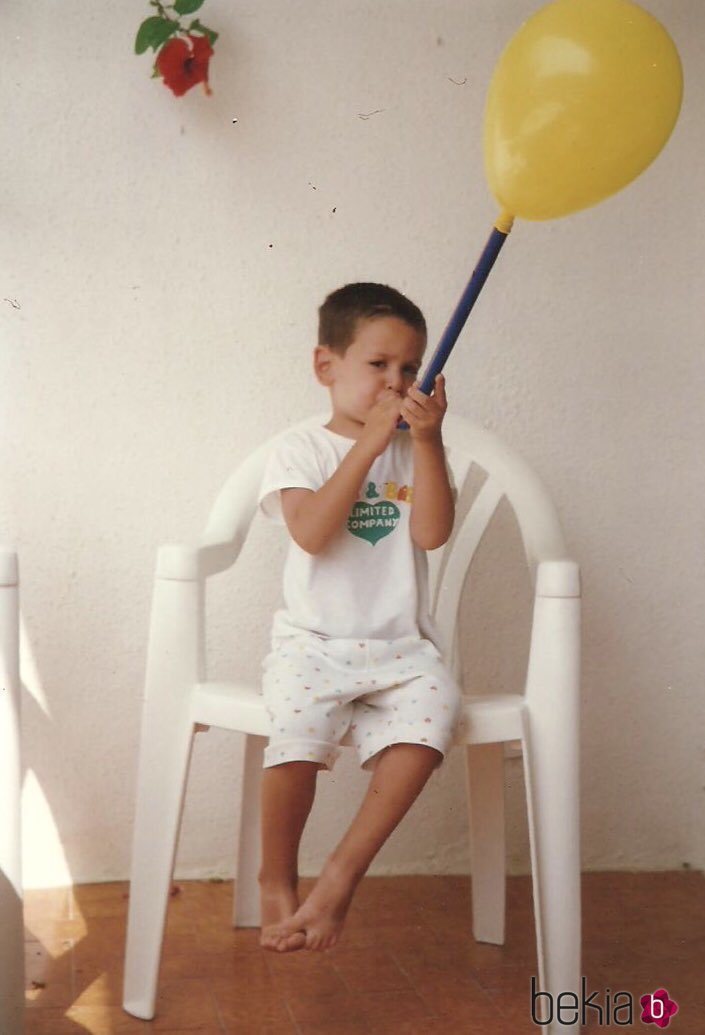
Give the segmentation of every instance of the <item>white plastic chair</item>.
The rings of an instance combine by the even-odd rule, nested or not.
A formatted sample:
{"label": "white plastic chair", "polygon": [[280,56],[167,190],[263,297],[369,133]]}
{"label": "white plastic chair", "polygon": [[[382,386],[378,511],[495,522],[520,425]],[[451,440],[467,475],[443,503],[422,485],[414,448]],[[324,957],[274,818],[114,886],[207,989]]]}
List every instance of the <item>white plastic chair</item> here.
{"label": "white plastic chair", "polygon": [[[493,434],[449,413],[444,420],[444,439],[459,498],[473,463],[488,474],[469,512],[447,545],[428,555],[432,611],[441,634],[444,657],[462,686],[456,622],[462,590],[473,555],[503,496],[515,510],[535,591],[529,663],[524,693],[465,697],[465,730],[454,743],[465,747],[471,848],[473,936],[479,941],[504,944],[505,920],[504,743],[521,741],[527,797],[540,988],[557,996],[562,990],[580,994],[580,889],[578,727],[579,709],[580,589],[578,564],[569,560],[556,512],[544,489],[525,462]],[[214,505],[204,534],[198,546],[166,545],[159,549],[150,627],[140,753],[125,968],[124,1008],[137,1018],[153,1018],[166,913],[195,723],[246,733],[234,917],[234,926],[259,926],[260,782],[269,723],[258,686],[206,681],[204,601],[206,579],[235,563],[251,526],[267,455],[281,431],[248,457],[226,483]],[[326,423],[330,414],[322,413],[300,422],[297,427]]]}
{"label": "white plastic chair", "polygon": [[24,998],[24,935],[21,872],[20,811],[21,790],[20,737],[19,622],[18,556],[12,551],[0,548],[0,1032],[4,1035],[21,1035],[23,1028]]}

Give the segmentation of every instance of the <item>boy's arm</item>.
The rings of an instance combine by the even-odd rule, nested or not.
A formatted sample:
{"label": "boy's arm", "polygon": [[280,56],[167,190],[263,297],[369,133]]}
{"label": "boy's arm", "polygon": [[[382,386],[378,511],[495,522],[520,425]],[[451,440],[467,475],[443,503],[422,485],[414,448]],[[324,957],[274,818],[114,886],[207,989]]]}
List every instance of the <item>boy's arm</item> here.
{"label": "boy's arm", "polygon": [[376,456],[366,444],[357,440],[344,458],[335,472],[318,491],[302,488],[290,488],[281,490],[282,511],[291,536],[302,549],[311,554],[316,554],[322,551],[343,525],[353,504],[358,498],[363,481]]}
{"label": "boy's arm", "polygon": [[443,545],[450,538],[455,516],[455,507],[448,475],[442,439],[440,435],[433,439],[414,440],[413,446],[414,468],[414,483],[410,522],[411,538],[418,547],[425,550],[433,550]]}
{"label": "boy's arm", "polygon": [[410,531],[413,542],[421,549],[431,550],[442,546],[451,536],[455,515],[455,507],[448,475],[442,439],[441,427],[447,404],[444,375],[437,374],[431,396],[419,391],[418,381],[411,387],[402,407],[402,415],[410,426],[410,434],[413,442],[414,484],[410,522]]}
{"label": "boy's arm", "polygon": [[391,389],[386,389],[370,411],[360,436],[354,443],[335,472],[320,489],[290,488],[281,490],[282,511],[289,531],[296,543],[309,554],[316,554],[322,551],[343,526],[353,505],[358,499],[362,484],[374,461],[386,448],[394,432],[400,411],[399,395]]}

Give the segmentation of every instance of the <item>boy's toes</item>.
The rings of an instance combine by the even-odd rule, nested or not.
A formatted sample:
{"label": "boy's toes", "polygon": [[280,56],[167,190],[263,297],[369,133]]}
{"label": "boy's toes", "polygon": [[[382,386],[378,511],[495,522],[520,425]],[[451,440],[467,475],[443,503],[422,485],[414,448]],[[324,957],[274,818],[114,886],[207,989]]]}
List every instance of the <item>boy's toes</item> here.
{"label": "boy's toes", "polygon": [[271,928],[262,930],[260,938],[260,945],[264,948],[272,950],[276,950],[278,945],[279,939],[272,931]]}
{"label": "boy's toes", "polygon": [[295,915],[276,925],[274,929],[276,936],[281,939],[286,939],[298,934],[302,934],[305,941],[306,935],[305,925],[300,918]]}
{"label": "boy's toes", "polygon": [[306,932],[302,927],[301,923],[291,917],[268,928],[266,932],[267,940],[265,947],[270,947],[279,952],[295,951],[304,948],[306,941]]}
{"label": "boy's toes", "polygon": [[260,943],[263,948],[278,952],[294,951],[303,948],[305,944],[306,936],[304,932],[299,929],[292,933],[282,932],[281,925],[271,925],[263,930],[260,939]]}
{"label": "boy's toes", "polygon": [[304,948],[306,943],[306,935],[303,931],[298,931],[293,934],[279,939],[277,945],[277,951],[284,952],[296,951]]}

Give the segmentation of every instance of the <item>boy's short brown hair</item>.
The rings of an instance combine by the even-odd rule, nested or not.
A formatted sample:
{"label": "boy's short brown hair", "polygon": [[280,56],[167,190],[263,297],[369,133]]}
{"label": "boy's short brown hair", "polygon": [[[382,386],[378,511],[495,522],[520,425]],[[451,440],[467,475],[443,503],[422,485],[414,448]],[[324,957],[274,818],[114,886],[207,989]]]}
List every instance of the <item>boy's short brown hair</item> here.
{"label": "boy's short brown hair", "polygon": [[393,316],[403,320],[426,337],[427,331],[425,320],[421,310],[400,292],[384,284],[362,282],[348,284],[329,294],[319,309],[319,321],[318,344],[326,346],[343,356],[354,338],[359,320]]}

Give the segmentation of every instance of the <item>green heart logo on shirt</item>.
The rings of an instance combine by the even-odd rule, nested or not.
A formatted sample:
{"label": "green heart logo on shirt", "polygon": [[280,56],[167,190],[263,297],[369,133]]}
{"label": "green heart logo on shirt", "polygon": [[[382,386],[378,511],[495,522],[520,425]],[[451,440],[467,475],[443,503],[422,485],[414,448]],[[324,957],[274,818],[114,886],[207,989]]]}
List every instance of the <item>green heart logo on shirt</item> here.
{"label": "green heart logo on shirt", "polygon": [[347,528],[352,534],[369,542],[374,546],[377,542],[392,532],[399,522],[400,514],[399,508],[392,502],[386,500],[374,503],[356,502],[353,507],[347,521]]}

